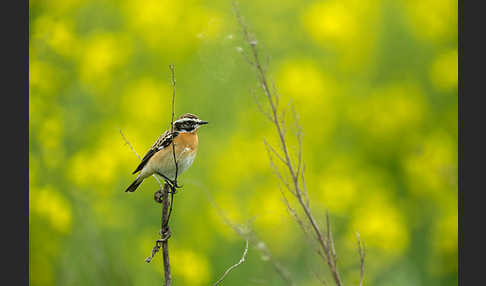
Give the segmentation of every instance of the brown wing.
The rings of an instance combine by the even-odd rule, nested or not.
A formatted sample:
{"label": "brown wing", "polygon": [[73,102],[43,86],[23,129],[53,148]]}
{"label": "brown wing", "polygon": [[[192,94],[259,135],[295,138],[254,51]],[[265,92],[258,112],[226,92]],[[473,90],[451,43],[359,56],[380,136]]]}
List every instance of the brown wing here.
{"label": "brown wing", "polygon": [[171,133],[167,130],[160,136],[149,150],[145,155],[140,163],[132,174],[134,174],[138,172],[143,169],[143,168],[154,154],[170,145],[174,139],[178,136],[179,132],[175,132]]}

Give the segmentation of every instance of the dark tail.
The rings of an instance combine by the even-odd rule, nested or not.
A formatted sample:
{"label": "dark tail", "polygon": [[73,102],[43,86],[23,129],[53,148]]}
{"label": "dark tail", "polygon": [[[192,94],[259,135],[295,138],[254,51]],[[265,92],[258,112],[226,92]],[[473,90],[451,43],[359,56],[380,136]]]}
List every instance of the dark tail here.
{"label": "dark tail", "polygon": [[143,181],[143,179],[141,179],[137,178],[136,180],[132,182],[130,186],[124,191],[126,192],[134,192]]}

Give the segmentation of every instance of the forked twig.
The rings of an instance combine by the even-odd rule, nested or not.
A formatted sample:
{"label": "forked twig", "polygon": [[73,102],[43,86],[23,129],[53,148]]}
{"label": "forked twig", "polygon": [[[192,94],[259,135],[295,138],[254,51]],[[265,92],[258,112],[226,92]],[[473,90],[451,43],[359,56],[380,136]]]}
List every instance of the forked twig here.
{"label": "forked twig", "polygon": [[231,266],[227,269],[219,280],[212,285],[215,286],[222,282],[228,274],[230,272],[235,268],[242,264],[246,259],[246,258],[248,251],[249,243],[247,238],[245,249],[241,258],[237,263]]}
{"label": "forked twig", "polygon": [[[160,234],[162,238],[157,240],[150,256],[145,259],[145,262],[150,263],[157,252],[162,248],[163,252],[164,262],[164,274],[165,286],[171,285],[171,278],[169,257],[168,248],[168,242],[167,242],[171,235],[170,230],[167,223],[168,223],[167,215],[168,209],[168,198],[169,186],[166,182],[163,186],[155,174],[153,176],[158,183],[161,188],[155,194],[156,201],[162,203],[161,229]],[[142,159],[138,154],[120,129],[119,132],[125,142],[131,149],[140,160]]]}
{"label": "forked twig", "polygon": [[[265,142],[272,166],[279,178],[285,185],[288,191],[295,196],[304,214],[305,220],[311,227],[314,237],[320,248],[318,252],[328,266],[334,281],[337,286],[342,286],[343,284],[337,265],[337,257],[334,246],[334,242],[331,231],[328,214],[326,217],[328,228],[327,237],[321,230],[309,207],[309,201],[306,188],[304,174],[305,165],[302,158],[302,133],[296,113],[294,112],[294,120],[296,124],[297,130],[298,151],[296,164],[291,159],[288,144],[286,139],[285,120],[285,111],[278,107],[278,99],[279,95],[275,92],[276,88],[270,88],[266,70],[261,63],[259,51],[257,47],[257,40],[250,33],[239,11],[237,2],[233,2],[235,15],[242,32],[245,43],[247,44],[252,58],[250,62],[256,73],[258,82],[261,87],[263,92],[267,99],[270,110],[270,119],[273,124],[279,139],[279,153]],[[287,172],[291,182],[289,185],[284,177],[272,161],[272,155],[274,155],[281,161]],[[299,224],[303,221],[297,220]],[[260,106],[259,109],[264,109]]]}
{"label": "forked twig", "polygon": [[[154,199],[158,202],[162,204],[160,239],[156,240],[151,256],[147,257],[145,261],[149,264],[157,252],[162,248],[164,271],[164,278],[165,286],[170,286],[172,280],[170,268],[168,240],[171,236],[171,232],[169,226],[169,219],[173,209],[175,189],[177,187],[178,165],[176,157],[174,144],[172,144],[172,150],[175,167],[175,175],[174,182],[170,184],[166,180],[163,186],[155,174],[153,176],[159,184],[160,188],[154,195]],[[172,114],[170,128],[172,134],[174,131],[175,101],[175,88],[176,84],[175,77],[175,69],[173,63],[168,67],[171,71],[171,78],[173,90],[172,97]],[[119,131],[124,141],[141,161],[141,158],[120,129]],[[171,194],[170,204],[169,202],[169,193]]]}
{"label": "forked twig", "polygon": [[[172,112],[170,128],[172,134],[174,131],[174,127],[175,105],[176,86],[175,73],[175,67],[172,63],[171,65],[170,63],[169,68],[171,71],[171,81],[173,89],[172,98]],[[171,191],[171,200],[169,214],[167,219],[170,219],[174,202],[174,195],[176,191],[178,174],[178,163],[176,158],[175,149],[175,145],[173,142],[172,146],[172,150],[173,158],[175,166],[175,172],[174,185]]]}
{"label": "forked twig", "polygon": [[358,231],[357,234],[358,250],[360,257],[360,279],[359,286],[362,286],[364,281],[365,269],[365,258],[366,254],[364,248],[365,247],[360,244],[362,244],[361,241],[360,234]]}
{"label": "forked twig", "polygon": [[277,273],[285,283],[289,286],[295,286],[288,272],[272,255],[270,251],[264,242],[260,240],[249,230],[244,230],[240,227],[236,225],[227,218],[223,211],[216,202],[210,193],[207,189],[203,188],[207,195],[210,202],[217,212],[222,219],[224,223],[230,227],[240,236],[255,246],[257,250],[261,253],[262,257],[271,264]]}

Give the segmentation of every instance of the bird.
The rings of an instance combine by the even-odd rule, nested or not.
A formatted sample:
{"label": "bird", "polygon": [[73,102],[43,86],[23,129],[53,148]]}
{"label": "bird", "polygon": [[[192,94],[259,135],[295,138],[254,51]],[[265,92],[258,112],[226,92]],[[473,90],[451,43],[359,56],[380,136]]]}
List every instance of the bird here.
{"label": "bird", "polygon": [[198,143],[198,138],[197,131],[203,125],[208,124],[208,122],[199,119],[196,115],[189,113],[184,113],[173,122],[170,130],[166,130],[155,142],[142,159],[142,160],[132,174],[140,173],[124,192],[134,192],[146,178],[154,174],[161,176],[167,182],[171,185],[172,191],[177,186],[177,176],[181,174],[189,168],[193,163],[197,153]]}

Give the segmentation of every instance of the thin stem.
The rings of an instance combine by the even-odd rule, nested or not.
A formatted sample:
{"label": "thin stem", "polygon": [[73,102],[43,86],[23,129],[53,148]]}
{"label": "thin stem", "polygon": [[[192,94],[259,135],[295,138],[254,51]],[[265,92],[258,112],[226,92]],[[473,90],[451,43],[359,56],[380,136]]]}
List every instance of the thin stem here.
{"label": "thin stem", "polygon": [[[164,184],[164,188],[162,202],[162,208],[161,221],[162,221],[161,228],[161,236],[170,235],[170,229],[168,224],[169,212],[168,214],[169,200],[168,196],[169,192],[169,185],[167,182]],[[162,240],[162,249],[164,269],[164,276],[165,286],[170,286],[172,280],[170,267],[169,252],[168,239]]]}
{"label": "thin stem", "polygon": [[365,258],[366,254],[364,248],[361,243],[360,233],[358,231],[357,236],[358,246],[358,250],[360,257],[360,279],[359,286],[362,286],[364,281],[365,269]]}
{"label": "thin stem", "polygon": [[[171,72],[171,81],[173,90],[172,97],[172,110],[171,125],[170,123],[171,129],[171,133],[175,132],[174,131],[174,127],[175,105],[176,86],[175,73],[175,67],[172,63],[171,65],[170,63],[169,68]],[[174,194],[176,190],[175,190],[178,184],[177,185],[178,171],[178,163],[176,158],[175,149],[175,143],[172,143],[172,150],[173,158],[175,166],[175,176],[174,180],[175,186],[174,185],[171,191],[171,198],[170,209],[168,217],[168,220],[170,217],[172,212],[172,208],[174,201]]]}
{"label": "thin stem", "polygon": [[203,188],[203,190],[207,193],[209,201],[216,210],[226,225],[232,228],[238,235],[252,243],[256,248],[262,255],[273,267],[282,280],[289,286],[295,286],[288,272],[272,255],[270,251],[264,242],[260,240],[253,234],[251,230],[244,230],[236,225],[227,218],[223,211],[216,202],[213,197],[207,189]]}
{"label": "thin stem", "polygon": [[230,272],[235,268],[242,264],[245,260],[248,252],[249,243],[247,238],[245,249],[241,258],[238,262],[230,267],[225,271],[223,275],[218,281],[213,284],[213,286],[215,286],[221,283],[225,278],[228,274]]}
{"label": "thin stem", "polygon": [[285,166],[286,166],[293,183],[294,193],[305,214],[307,219],[311,225],[317,240],[326,256],[326,262],[329,267],[336,285],[342,286],[343,284],[338,271],[336,262],[319,227],[303,197],[300,185],[299,184],[299,174],[297,174],[291,161],[284,133],[284,129],[280,121],[276,105],[274,101],[275,97],[270,90],[265,71],[260,62],[260,59],[257,47],[257,41],[251,37],[247,28],[243,21],[236,3],[234,1],[234,10],[239,24],[243,31],[243,35],[245,40],[249,46],[253,57],[253,65],[256,70],[258,80],[266,96],[271,109],[272,120],[280,140],[280,147],[284,155]]}

